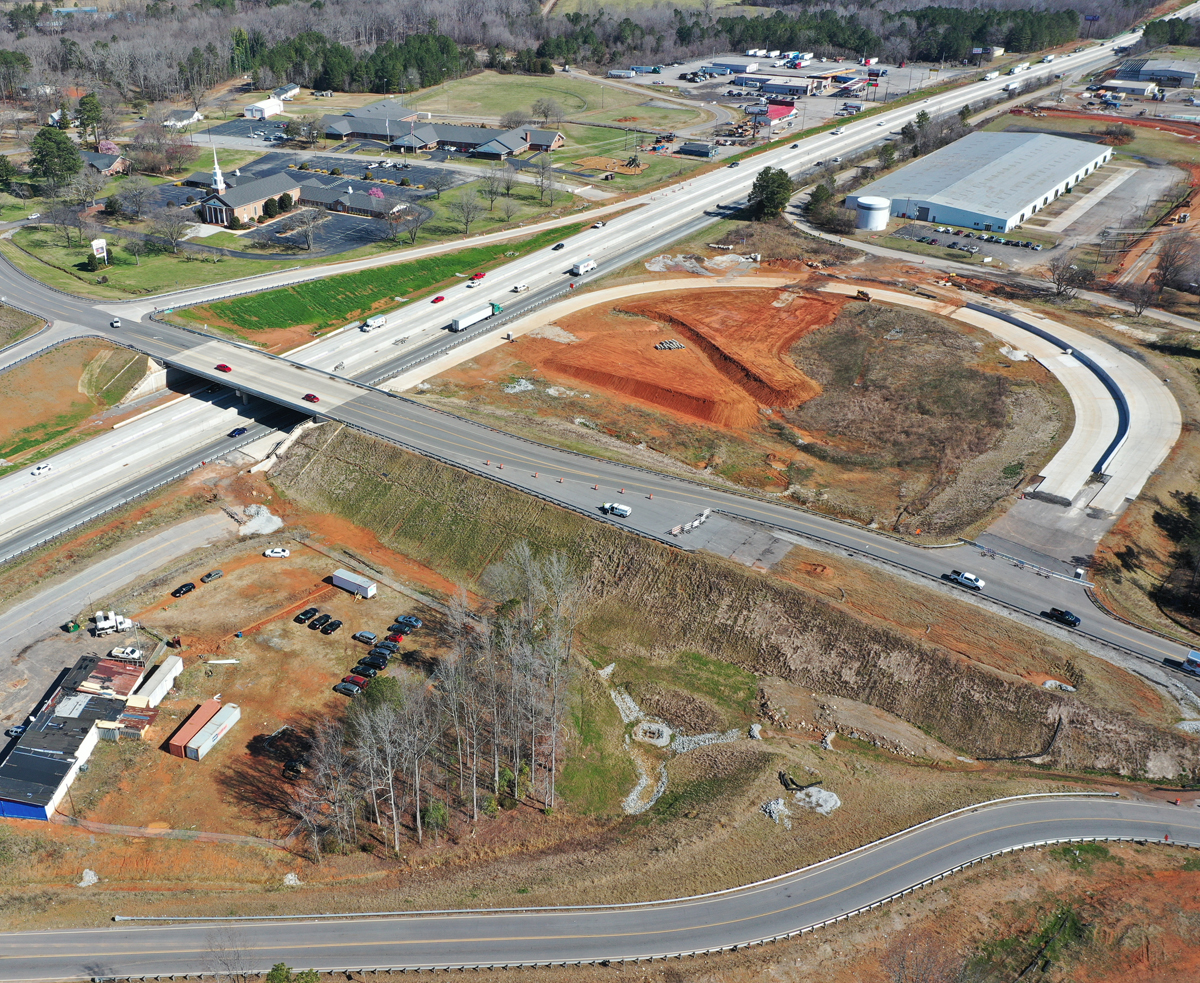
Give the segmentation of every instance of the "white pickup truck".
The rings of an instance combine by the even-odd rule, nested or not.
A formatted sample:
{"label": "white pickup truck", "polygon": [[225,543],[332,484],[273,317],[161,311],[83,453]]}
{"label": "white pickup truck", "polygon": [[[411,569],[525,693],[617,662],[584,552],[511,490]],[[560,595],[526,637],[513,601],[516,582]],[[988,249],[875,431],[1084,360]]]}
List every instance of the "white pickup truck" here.
{"label": "white pickup truck", "polygon": [[955,570],[948,574],[943,574],[942,579],[947,580],[960,585],[969,589],[979,591],[986,585],[984,581],[972,573]]}

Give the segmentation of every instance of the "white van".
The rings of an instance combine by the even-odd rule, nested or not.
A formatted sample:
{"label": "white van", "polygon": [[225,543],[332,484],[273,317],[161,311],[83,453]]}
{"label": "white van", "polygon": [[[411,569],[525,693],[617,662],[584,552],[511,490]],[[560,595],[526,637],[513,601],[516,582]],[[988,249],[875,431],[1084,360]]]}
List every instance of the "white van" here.
{"label": "white van", "polygon": [[604,503],[601,510],[609,514],[621,517],[627,517],[631,515],[631,508],[623,503]]}
{"label": "white van", "polygon": [[363,333],[368,333],[378,328],[385,326],[387,319],[383,316],[374,316],[365,320],[360,329]]}
{"label": "white van", "polygon": [[518,283],[512,288],[512,292],[518,293],[522,293],[527,292],[529,288],[528,284],[524,283]]}

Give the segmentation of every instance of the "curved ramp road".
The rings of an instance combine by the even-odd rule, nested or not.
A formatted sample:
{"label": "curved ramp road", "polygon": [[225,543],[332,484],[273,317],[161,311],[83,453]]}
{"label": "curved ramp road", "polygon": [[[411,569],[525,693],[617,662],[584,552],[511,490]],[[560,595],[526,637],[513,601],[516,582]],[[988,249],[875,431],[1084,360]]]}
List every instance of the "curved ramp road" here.
{"label": "curved ramp road", "polygon": [[[1023,846],[1080,838],[1128,838],[1200,846],[1200,814],[1194,809],[1105,798],[1074,797],[1013,800],[963,811],[814,866],[743,889],[649,905],[590,909],[431,913],[426,915],[322,920],[256,921],[239,929],[248,971],[264,971],[277,962],[323,970],[395,967],[453,967],[649,958],[716,949],[784,936],[883,901],[964,864]],[[0,981],[49,980],[210,972],[207,938],[213,927],[211,922],[130,927],[126,922],[102,929],[0,934]]]}

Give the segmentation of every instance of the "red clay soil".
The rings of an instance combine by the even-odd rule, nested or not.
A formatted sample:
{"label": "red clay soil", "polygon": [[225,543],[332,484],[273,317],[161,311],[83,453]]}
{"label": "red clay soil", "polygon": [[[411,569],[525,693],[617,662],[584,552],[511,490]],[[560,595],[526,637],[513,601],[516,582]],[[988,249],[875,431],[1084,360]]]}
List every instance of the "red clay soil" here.
{"label": "red clay soil", "polygon": [[[791,408],[821,393],[820,387],[791,364],[786,352],[798,338],[834,320],[845,299],[803,296],[783,291],[705,291],[660,296],[622,304],[619,310],[588,309],[560,320],[558,325],[580,340],[570,344],[529,336],[521,340],[519,356],[548,374],[587,384],[666,411],[721,426],[744,430],[755,426],[761,406]],[[672,338],[685,344],[682,350],[655,350],[655,345]]]}
{"label": "red clay soil", "polygon": [[1136,127],[1143,127],[1168,132],[1187,137],[1200,137],[1200,125],[1145,117],[1115,118],[1111,115],[1053,108],[1040,110],[1050,116],[1093,120],[1110,124],[1115,122]]}

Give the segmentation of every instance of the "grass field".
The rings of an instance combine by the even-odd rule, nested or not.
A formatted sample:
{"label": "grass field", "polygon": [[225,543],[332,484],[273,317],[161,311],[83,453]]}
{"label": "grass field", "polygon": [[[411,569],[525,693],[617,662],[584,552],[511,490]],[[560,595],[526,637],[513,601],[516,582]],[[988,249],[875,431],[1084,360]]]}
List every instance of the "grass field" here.
{"label": "grass field", "polygon": [[43,324],[42,320],[10,307],[0,304],[0,349],[18,340]]}
{"label": "grass field", "polygon": [[[87,251],[79,246],[68,248],[61,245],[49,228],[27,227],[15,232],[12,241],[0,241],[0,250],[19,268],[52,287],[98,299],[120,299],[224,281],[296,266],[298,261],[290,257],[258,260],[219,257],[216,262],[200,260],[188,253],[148,252],[140,258],[140,265],[123,248],[110,246],[110,268],[102,273],[88,273],[84,267]],[[101,274],[109,277],[107,285],[95,282]],[[33,253],[36,257],[17,248],[14,243]]]}
{"label": "grass field", "polygon": [[[1200,144],[1183,136],[1143,126],[1131,126],[1135,137],[1131,143],[1114,148],[1113,159],[1147,157],[1168,161],[1200,162]],[[1042,130],[1049,132],[1085,134],[1101,132],[1108,124],[1108,120],[1095,120],[1054,117],[1003,116],[983,127],[985,131],[997,132],[1013,128]],[[1112,123],[1128,122],[1117,117],[1112,117]]]}
{"label": "grass field", "polygon": [[190,320],[233,327],[245,331],[289,328],[301,325],[313,325],[319,329],[337,326],[370,313],[378,307],[394,304],[393,297],[428,290],[464,271],[485,268],[540,248],[576,233],[581,226],[569,226],[544,232],[518,243],[509,242],[461,250],[451,254],[428,257],[411,263],[346,274],[265,293],[194,308],[180,313]]}

